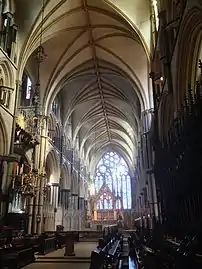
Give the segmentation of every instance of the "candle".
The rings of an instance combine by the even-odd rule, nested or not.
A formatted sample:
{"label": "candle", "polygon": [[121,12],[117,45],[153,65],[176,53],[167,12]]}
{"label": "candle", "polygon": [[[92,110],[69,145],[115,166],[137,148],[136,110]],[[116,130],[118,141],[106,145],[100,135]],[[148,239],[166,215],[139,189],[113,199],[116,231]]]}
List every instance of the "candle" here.
{"label": "candle", "polygon": [[23,163],[20,170],[20,174],[23,174],[24,166],[24,165]]}
{"label": "candle", "polygon": [[17,175],[19,175],[19,165],[17,165]]}
{"label": "candle", "polygon": [[21,180],[21,185],[23,185],[24,181],[23,183],[24,177],[24,175],[22,175]]}
{"label": "candle", "polygon": [[12,189],[14,189],[15,181],[15,177],[13,177]]}

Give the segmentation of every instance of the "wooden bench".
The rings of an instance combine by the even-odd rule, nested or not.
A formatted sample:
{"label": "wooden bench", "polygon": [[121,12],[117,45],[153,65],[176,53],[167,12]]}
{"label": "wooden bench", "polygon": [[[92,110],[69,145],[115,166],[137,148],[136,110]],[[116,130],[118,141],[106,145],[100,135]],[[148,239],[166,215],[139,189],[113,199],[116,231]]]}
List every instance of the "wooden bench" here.
{"label": "wooden bench", "polygon": [[56,250],[57,248],[57,242],[56,237],[49,237],[47,238],[42,235],[39,240],[39,253],[40,255],[44,255],[51,252]]}
{"label": "wooden bench", "polygon": [[98,269],[105,265],[106,263],[106,268],[107,268],[111,265],[117,267],[119,260],[120,252],[118,251],[120,246],[120,240],[116,240],[114,243],[111,239],[110,243],[109,241],[104,248],[100,248],[98,247],[94,250],[92,251],[91,256],[91,262],[90,269]]}
{"label": "wooden bench", "polygon": [[12,246],[1,248],[0,252],[1,268],[16,269],[18,269],[23,267],[35,261],[34,251],[32,247],[30,248],[25,248],[20,245],[15,245],[17,246]]}

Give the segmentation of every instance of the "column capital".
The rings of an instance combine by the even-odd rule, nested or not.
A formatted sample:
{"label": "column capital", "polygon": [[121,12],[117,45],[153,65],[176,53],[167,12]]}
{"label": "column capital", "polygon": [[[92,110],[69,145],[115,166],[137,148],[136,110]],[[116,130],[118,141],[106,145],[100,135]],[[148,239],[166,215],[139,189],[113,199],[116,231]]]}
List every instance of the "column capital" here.
{"label": "column capital", "polygon": [[71,192],[71,196],[75,197],[79,195],[78,194],[72,193]]}
{"label": "column capital", "polygon": [[22,85],[22,81],[20,80],[16,80],[16,83],[17,87],[21,87]]}
{"label": "column capital", "polygon": [[70,189],[61,189],[60,191],[65,193],[69,193],[70,191]]}
{"label": "column capital", "polygon": [[154,174],[154,168],[151,168],[146,170],[146,174],[150,174],[148,175]]}
{"label": "column capital", "polygon": [[51,186],[55,187],[59,187],[59,183],[52,183]]}

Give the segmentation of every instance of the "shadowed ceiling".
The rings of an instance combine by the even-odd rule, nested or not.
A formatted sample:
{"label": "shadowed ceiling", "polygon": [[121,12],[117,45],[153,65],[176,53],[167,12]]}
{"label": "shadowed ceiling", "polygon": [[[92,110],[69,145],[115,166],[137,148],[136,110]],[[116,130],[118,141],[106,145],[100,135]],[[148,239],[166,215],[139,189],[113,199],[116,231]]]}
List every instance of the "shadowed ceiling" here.
{"label": "shadowed ceiling", "polygon": [[[109,149],[113,149],[119,152],[131,166],[134,165],[140,129],[141,112],[150,107],[150,88],[148,76],[148,54],[145,48],[144,38],[139,31],[135,31],[129,23],[111,6],[106,3],[111,1],[91,0],[55,1],[46,2],[43,31],[43,45],[48,56],[41,68],[41,97],[45,106],[46,113],[48,114],[53,100],[58,95],[60,96],[62,111],[62,119],[65,125],[71,117],[73,128],[73,142],[79,135],[81,148],[80,155],[88,159],[93,167],[103,152]],[[37,48],[40,32],[40,16],[32,15],[35,20],[35,26],[30,27],[30,37],[25,39],[21,56],[29,58],[27,69],[33,57],[29,55]],[[146,0],[142,0],[138,5],[145,9],[141,16],[145,16],[145,20],[149,20],[148,4]],[[26,29],[22,29],[21,36],[26,35]],[[36,14],[40,13],[39,6],[37,10]],[[124,1],[130,3],[132,1]]]}

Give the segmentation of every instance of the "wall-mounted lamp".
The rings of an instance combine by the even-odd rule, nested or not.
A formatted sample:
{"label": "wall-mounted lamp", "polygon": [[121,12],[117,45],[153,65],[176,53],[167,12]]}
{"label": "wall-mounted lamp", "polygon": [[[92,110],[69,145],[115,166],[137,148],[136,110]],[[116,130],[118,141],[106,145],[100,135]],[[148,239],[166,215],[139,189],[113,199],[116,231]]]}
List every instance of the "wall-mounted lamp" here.
{"label": "wall-mounted lamp", "polygon": [[41,215],[39,214],[37,214],[36,218],[36,222],[39,223],[41,222]]}

